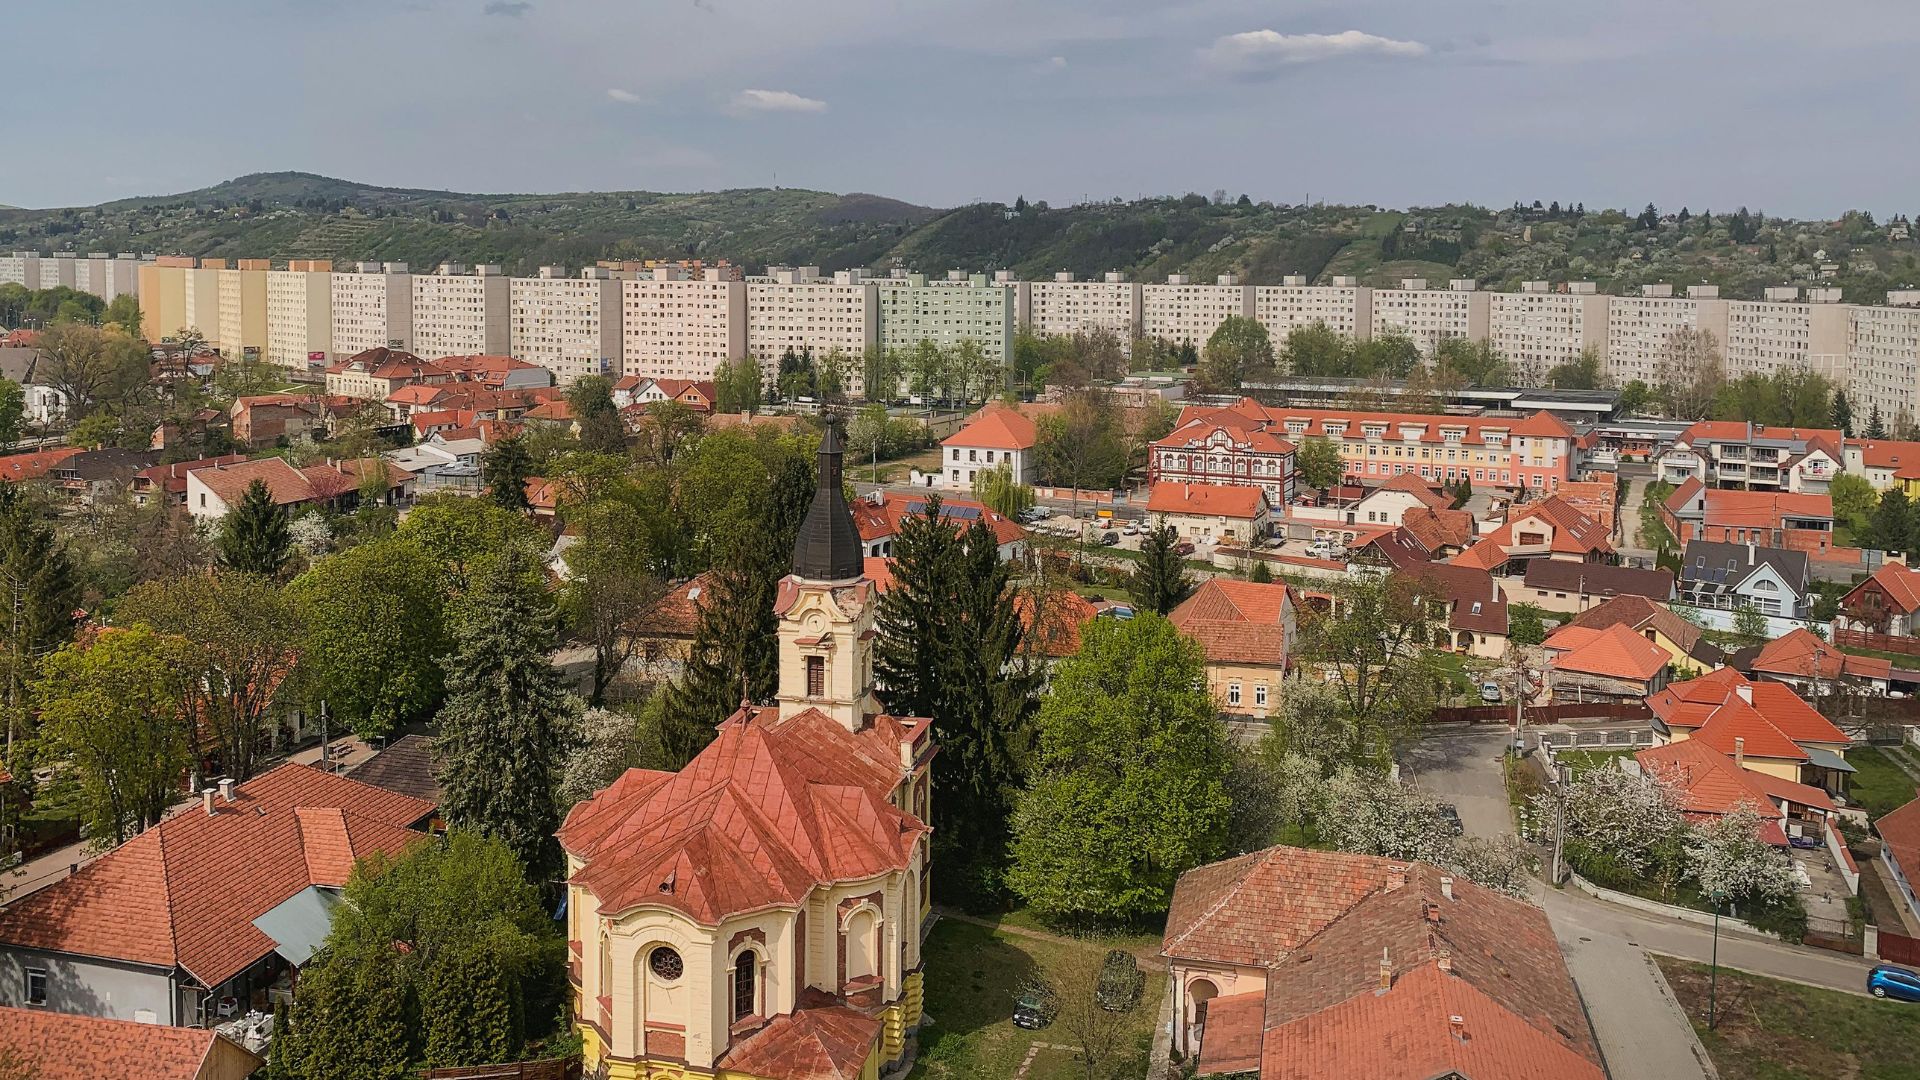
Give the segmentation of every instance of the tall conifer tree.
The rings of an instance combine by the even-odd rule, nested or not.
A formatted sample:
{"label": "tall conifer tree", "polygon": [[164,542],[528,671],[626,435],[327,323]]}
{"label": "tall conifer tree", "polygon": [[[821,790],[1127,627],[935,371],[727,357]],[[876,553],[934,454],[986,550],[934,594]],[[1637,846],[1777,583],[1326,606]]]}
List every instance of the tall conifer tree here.
{"label": "tall conifer tree", "polygon": [[230,569],[271,578],[284,567],[291,552],[290,528],[285,511],[276,504],[267,483],[257,477],[248,486],[238,507],[233,508],[221,521],[218,549],[221,562]]}

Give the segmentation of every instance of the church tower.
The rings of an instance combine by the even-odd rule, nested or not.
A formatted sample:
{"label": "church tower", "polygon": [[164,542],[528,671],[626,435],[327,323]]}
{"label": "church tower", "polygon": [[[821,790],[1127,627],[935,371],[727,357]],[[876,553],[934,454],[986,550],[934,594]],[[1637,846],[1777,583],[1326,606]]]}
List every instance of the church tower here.
{"label": "church tower", "polygon": [[791,574],[782,580],[776,607],[779,624],[779,678],[777,698],[781,718],[816,708],[854,732],[864,729],[868,717],[882,710],[872,691],[878,593],[863,576],[863,548],[842,488],[843,443],[838,422],[829,420],[818,451],[817,488],[795,544]]}

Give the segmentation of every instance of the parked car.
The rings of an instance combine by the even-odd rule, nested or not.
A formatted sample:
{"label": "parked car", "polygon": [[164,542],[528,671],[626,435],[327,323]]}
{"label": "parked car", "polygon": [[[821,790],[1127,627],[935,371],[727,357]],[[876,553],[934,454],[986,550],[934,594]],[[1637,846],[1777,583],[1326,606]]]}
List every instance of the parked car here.
{"label": "parked car", "polygon": [[1920,1002],[1920,974],[1908,969],[1891,965],[1878,965],[1869,972],[1867,980],[1867,989],[1873,996],[1911,1002]]}
{"label": "parked car", "polygon": [[1500,686],[1492,682],[1483,682],[1480,688],[1480,697],[1483,702],[1490,704],[1500,704],[1503,699]]}
{"label": "parked car", "polygon": [[1125,605],[1113,605],[1102,610],[1098,614],[1102,616],[1115,618],[1121,620],[1129,620],[1135,617],[1135,612],[1133,608]]}
{"label": "parked car", "polygon": [[1173,548],[1175,554],[1182,556],[1189,556],[1193,554],[1195,550],[1195,545],[1189,541],[1180,541]]}
{"label": "parked car", "polygon": [[1332,555],[1332,548],[1330,544],[1322,541],[1310,544],[1305,552],[1309,558],[1330,559]]}
{"label": "parked car", "polygon": [[1141,534],[1141,529],[1139,525],[1135,523],[1129,522],[1121,529],[1122,534],[1128,536],[1134,536]]}
{"label": "parked car", "polygon": [[1125,950],[1114,949],[1107,952],[1096,988],[1096,1002],[1106,1011],[1120,1011],[1131,1008],[1140,998],[1144,982],[1144,977],[1134,956]]}
{"label": "parked car", "polygon": [[1103,546],[1116,546],[1120,544],[1120,534],[1109,531],[1101,534],[1099,542]]}
{"label": "parked car", "polygon": [[1464,828],[1455,805],[1448,803],[1443,803],[1438,805],[1438,810],[1441,816],[1446,822],[1450,833],[1455,836],[1463,836]]}
{"label": "parked car", "polygon": [[1044,985],[1036,985],[1023,992],[1016,1001],[1012,1014],[1012,1021],[1016,1026],[1030,1030],[1039,1030],[1051,1024],[1057,1011],[1055,996],[1051,988]]}
{"label": "parked car", "polygon": [[1795,835],[1788,838],[1791,847],[1799,849],[1815,849],[1822,846],[1821,841],[1813,837]]}

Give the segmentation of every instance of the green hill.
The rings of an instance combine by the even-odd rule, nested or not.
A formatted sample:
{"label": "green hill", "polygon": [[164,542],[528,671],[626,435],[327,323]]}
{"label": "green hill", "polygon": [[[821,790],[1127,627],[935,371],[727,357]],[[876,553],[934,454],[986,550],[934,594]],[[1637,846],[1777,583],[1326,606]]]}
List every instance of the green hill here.
{"label": "green hill", "polygon": [[143,251],[203,256],[398,260],[424,267],[443,261],[499,263],[519,275],[549,263],[577,267],[599,259],[726,258],[756,271],[768,264],[812,264],[824,268],[1011,269],[1024,278],[1065,270],[1088,276],[1118,269],[1150,281],[1180,271],[1202,280],[1230,271],[1255,284],[1277,283],[1284,275],[1352,275],[1375,287],[1396,284],[1402,277],[1472,277],[1488,288],[1511,288],[1528,279],[1591,279],[1616,292],[1647,283],[1718,283],[1728,296],[1753,296],[1772,284],[1837,283],[1853,300],[1874,301],[1888,288],[1920,284],[1920,252],[1903,218],[1882,224],[1853,211],[1832,222],[1718,215],[1662,218],[1651,227],[1624,212],[1533,206],[1497,210],[1461,205],[1393,210],[1362,206],[1215,203],[1199,195],[1064,206],[982,204],[939,210],[870,194],[755,188],[694,193],[608,192],[481,194],[375,186],[299,172],[250,174],[196,191],[51,210],[0,209],[0,249]]}

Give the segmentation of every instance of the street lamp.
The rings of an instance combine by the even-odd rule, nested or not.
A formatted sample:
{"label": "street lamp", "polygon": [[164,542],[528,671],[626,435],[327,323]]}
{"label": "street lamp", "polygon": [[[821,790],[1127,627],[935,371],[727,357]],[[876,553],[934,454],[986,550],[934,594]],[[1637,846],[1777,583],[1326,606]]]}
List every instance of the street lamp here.
{"label": "street lamp", "polygon": [[1717,950],[1720,913],[1725,898],[1724,893],[1717,891],[1709,895],[1714,904],[1714,914],[1710,968],[1709,1007],[1709,1030],[1715,1030],[1717,1023]]}

